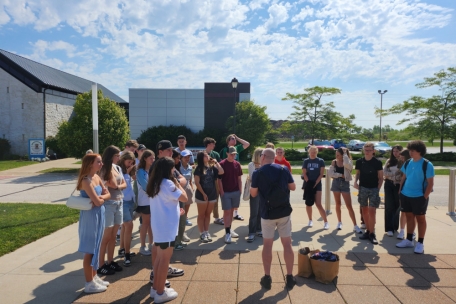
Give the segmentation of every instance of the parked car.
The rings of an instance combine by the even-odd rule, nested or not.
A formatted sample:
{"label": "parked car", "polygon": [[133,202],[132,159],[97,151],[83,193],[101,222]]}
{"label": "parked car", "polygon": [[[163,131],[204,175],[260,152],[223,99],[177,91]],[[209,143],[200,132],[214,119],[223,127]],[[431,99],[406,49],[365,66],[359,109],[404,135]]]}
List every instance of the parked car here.
{"label": "parked car", "polygon": [[341,147],[346,147],[346,145],[342,139],[333,139],[330,141],[331,145],[335,148],[333,149],[337,149]]}
{"label": "parked car", "polygon": [[388,144],[384,142],[374,142],[374,148],[376,152],[380,153],[380,155],[384,155],[386,153],[391,151],[392,149],[392,147]]}
{"label": "parked car", "polygon": [[[315,139],[313,145],[317,146],[319,152],[326,149],[333,150],[335,150],[333,146],[331,145],[330,141],[326,140],[319,140]],[[309,141],[307,148],[306,146],[306,152],[312,144],[310,143],[313,141]]]}
{"label": "parked car", "polygon": [[355,151],[362,150],[363,146],[364,146],[365,142],[358,140],[350,140],[347,146],[348,149],[352,151]]}

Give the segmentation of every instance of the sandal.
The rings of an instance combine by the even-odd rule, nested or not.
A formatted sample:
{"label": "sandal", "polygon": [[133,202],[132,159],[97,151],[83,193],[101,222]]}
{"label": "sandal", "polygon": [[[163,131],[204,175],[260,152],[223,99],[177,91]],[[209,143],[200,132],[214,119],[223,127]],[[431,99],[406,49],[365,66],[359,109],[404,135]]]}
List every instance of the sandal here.
{"label": "sandal", "polygon": [[234,215],[233,219],[244,221],[244,218],[240,215],[239,214],[235,216]]}

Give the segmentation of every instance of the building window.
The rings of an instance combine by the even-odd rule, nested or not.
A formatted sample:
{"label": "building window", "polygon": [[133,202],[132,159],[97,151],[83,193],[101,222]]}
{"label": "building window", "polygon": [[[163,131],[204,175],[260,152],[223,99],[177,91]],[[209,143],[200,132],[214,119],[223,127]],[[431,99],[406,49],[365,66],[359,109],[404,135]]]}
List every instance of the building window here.
{"label": "building window", "polygon": [[22,103],[22,109],[24,109],[24,103]]}

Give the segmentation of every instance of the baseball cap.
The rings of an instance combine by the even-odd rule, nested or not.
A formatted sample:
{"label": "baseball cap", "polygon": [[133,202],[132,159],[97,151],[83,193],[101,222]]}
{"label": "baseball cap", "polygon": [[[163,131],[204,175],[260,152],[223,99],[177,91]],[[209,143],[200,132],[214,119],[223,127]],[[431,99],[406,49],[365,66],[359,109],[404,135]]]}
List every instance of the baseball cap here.
{"label": "baseball cap", "polygon": [[228,154],[236,154],[238,153],[235,147],[234,146],[230,146],[228,149]]}
{"label": "baseball cap", "polygon": [[140,144],[137,149],[138,151],[141,150],[146,149],[146,146],[144,144]]}
{"label": "baseball cap", "polygon": [[167,150],[165,149],[173,148],[171,142],[168,140],[162,140],[158,142],[156,148],[157,146],[157,150]]}
{"label": "baseball cap", "polygon": [[182,157],[186,157],[187,156],[192,155],[192,152],[186,149],[184,150],[180,153]]}

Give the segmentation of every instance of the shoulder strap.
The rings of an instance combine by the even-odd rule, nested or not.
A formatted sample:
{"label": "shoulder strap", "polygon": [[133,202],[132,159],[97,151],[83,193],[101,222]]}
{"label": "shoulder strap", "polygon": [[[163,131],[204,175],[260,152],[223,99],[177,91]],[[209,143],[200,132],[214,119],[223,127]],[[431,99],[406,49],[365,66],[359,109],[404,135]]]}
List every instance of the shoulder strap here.
{"label": "shoulder strap", "polygon": [[407,167],[410,162],[410,159],[409,159],[404,163],[403,167],[404,165],[404,171],[405,171]]}
{"label": "shoulder strap", "polygon": [[424,177],[423,178],[423,185],[422,183],[423,189],[423,195],[425,192],[425,183],[427,179],[426,178],[427,167],[429,162],[429,160],[424,158],[422,159],[424,160],[423,163],[422,168]]}

